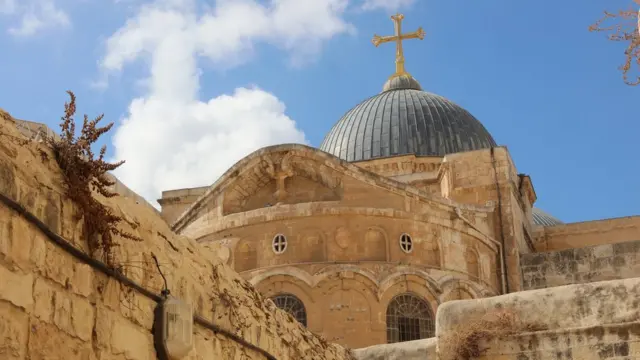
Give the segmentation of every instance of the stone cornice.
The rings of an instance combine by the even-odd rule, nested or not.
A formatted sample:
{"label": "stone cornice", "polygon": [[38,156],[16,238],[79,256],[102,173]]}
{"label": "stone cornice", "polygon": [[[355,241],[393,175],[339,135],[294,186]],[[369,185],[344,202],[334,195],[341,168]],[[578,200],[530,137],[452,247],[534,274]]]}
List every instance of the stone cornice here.
{"label": "stone cornice", "polygon": [[[450,216],[438,216],[432,213],[428,214],[420,214],[392,209],[340,206],[334,202],[316,202],[318,203],[287,204],[257,209],[242,213],[233,214],[213,220],[205,225],[208,225],[200,231],[188,235],[200,242],[204,237],[218,232],[251,225],[307,217],[330,216],[359,215],[373,217],[384,217],[398,219],[405,219],[433,224],[454,230],[478,239],[484,239],[484,235]],[[495,246],[489,243],[485,244],[493,251],[498,251]]]}
{"label": "stone cornice", "polygon": [[636,228],[640,227],[640,216],[636,215],[637,216],[630,216],[614,218],[602,219],[587,221],[562,224],[551,226],[539,227],[538,230],[537,236],[566,234],[576,234],[574,235],[598,232],[607,232],[617,229],[632,228]]}

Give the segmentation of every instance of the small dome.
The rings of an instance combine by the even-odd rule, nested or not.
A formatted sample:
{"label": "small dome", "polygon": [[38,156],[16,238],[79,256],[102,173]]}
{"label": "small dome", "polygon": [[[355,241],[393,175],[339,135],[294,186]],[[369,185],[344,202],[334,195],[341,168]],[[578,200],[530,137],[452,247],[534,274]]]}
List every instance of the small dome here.
{"label": "small dome", "polygon": [[550,226],[561,225],[565,223],[562,221],[548,214],[540,209],[533,207],[532,210],[532,215],[534,224],[536,225],[545,227]]}
{"label": "small dome", "polygon": [[408,74],[393,76],[384,84],[383,88],[383,92],[392,90],[405,89],[422,90],[421,86],[417,80]]}
{"label": "small dome", "polygon": [[347,161],[361,161],[394,156],[414,154],[418,156],[443,156],[447,154],[490,148],[496,146],[496,142],[482,124],[466,110],[441,96],[421,90],[420,85],[414,78],[407,74],[390,78],[385,85],[383,92],[364,101],[346,113],[333,127],[320,145],[320,149]]}

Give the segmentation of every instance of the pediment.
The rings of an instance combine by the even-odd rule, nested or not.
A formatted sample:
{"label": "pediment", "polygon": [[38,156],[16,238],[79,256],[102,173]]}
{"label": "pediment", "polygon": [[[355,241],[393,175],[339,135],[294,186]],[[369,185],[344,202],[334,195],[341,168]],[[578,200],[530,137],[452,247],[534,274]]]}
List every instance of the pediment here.
{"label": "pediment", "polygon": [[239,173],[223,192],[223,215],[247,211],[279,204],[290,204],[323,201],[336,201],[341,199],[342,191],[342,177],[340,173],[317,161],[292,152],[264,154],[250,167]]}
{"label": "pediment", "polygon": [[[270,203],[267,198],[276,203],[288,204],[342,200],[345,190],[355,182],[366,184],[376,191],[385,191],[430,203],[436,209],[448,211],[455,207],[483,212],[491,212],[493,207],[460,204],[452,200],[432,195],[413,186],[368,171],[322,151],[304,145],[292,144],[284,144],[261,149],[240,160],[204,192],[202,196],[186,209],[171,226],[178,233],[195,222],[207,213],[215,217],[245,211],[251,208],[261,208]],[[302,188],[313,189],[308,194],[303,194]]]}

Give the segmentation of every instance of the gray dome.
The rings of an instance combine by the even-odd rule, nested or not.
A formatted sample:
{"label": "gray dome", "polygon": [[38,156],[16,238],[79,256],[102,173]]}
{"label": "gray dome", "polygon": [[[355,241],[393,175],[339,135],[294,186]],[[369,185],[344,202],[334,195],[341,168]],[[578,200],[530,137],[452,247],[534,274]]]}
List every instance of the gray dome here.
{"label": "gray dome", "polygon": [[563,222],[556,218],[537,208],[533,207],[532,212],[533,221],[535,225],[544,226],[552,226],[565,224]]}
{"label": "gray dome", "polygon": [[347,161],[360,161],[401,155],[414,154],[418,156],[441,156],[454,153],[488,148],[496,146],[496,142],[480,122],[467,111],[450,101],[438,95],[422,91],[418,82],[409,75],[390,79],[385,85],[385,91],[364,101],[346,113],[333,127],[323,140],[320,149]]}

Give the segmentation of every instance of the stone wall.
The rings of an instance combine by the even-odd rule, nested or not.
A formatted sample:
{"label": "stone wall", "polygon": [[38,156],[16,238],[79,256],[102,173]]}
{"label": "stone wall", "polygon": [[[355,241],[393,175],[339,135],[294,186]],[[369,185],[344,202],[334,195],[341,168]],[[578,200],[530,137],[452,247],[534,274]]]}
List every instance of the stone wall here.
{"label": "stone wall", "polygon": [[496,309],[505,309],[513,312],[523,324],[535,324],[544,331],[523,332],[489,341],[481,341],[480,348],[488,349],[480,359],[485,360],[551,360],[562,359],[589,360],[612,359],[640,359],[640,278],[628,279],[557,287],[546,289],[527,291],[478,300],[453,301],[441,305],[437,317],[437,351],[440,356],[447,345],[446,337],[458,332],[461,326],[468,327],[471,322]]}
{"label": "stone wall", "polygon": [[532,251],[526,240],[523,229],[527,228],[531,221],[530,208],[535,199],[535,195],[530,180],[525,176],[519,176],[513,160],[505,146],[496,148],[446,155],[445,160],[450,164],[450,196],[452,200],[469,204],[486,204],[495,207],[493,223],[495,228],[489,233],[494,234],[494,240],[504,243],[504,249],[508,288],[508,292],[518,291],[522,289],[521,278],[519,271],[520,266],[518,254]]}
{"label": "stone wall", "polygon": [[521,255],[522,274],[524,287],[528,290],[556,286],[635,277],[640,273],[640,241],[634,241],[565,250],[527,254]]}
{"label": "stone wall", "polygon": [[[156,360],[151,331],[155,302],[130,289],[75,258],[50,241],[40,230],[15,211],[0,202],[0,359]],[[130,198],[99,199],[125,219],[120,228],[144,239],[140,242],[117,238],[116,264],[118,268],[128,277],[156,294],[164,287],[160,274],[152,259],[152,254],[157,257],[172,294],[190,302],[200,316],[272,354],[276,359],[348,359],[352,356],[342,347],[328,343],[301,326],[290,316],[276,308],[272,302],[263,300],[253,287],[227,266],[221,263],[215,246],[202,246],[185,237],[174,235],[156,211]],[[4,112],[0,114],[0,193],[20,203],[54,232],[59,234],[80,250],[87,251],[82,232],[82,224],[75,215],[79,210],[64,195],[62,177],[51,153],[44,157],[40,151],[46,148],[34,142],[24,145],[11,119]],[[186,359],[265,359],[263,355],[242,345],[219,333],[214,333],[196,324],[194,330],[195,347]]]}
{"label": "stone wall", "polygon": [[586,328],[561,330],[519,334],[513,337],[492,340],[486,344],[491,350],[486,354],[475,360],[602,360],[606,359],[615,360],[631,360],[640,358],[640,324],[636,323],[601,326]]}
{"label": "stone wall", "polygon": [[534,236],[537,251],[556,251],[575,248],[605,244],[612,244],[616,243],[640,240],[640,216],[630,216],[624,217],[573,223],[541,228],[537,229]]}

